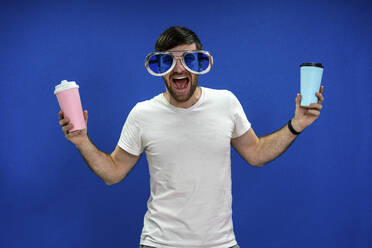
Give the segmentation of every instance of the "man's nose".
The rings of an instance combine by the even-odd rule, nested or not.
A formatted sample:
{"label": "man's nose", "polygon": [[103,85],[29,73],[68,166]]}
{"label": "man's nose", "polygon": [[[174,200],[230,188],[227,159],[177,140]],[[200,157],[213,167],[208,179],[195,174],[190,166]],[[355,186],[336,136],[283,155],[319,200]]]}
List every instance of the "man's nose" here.
{"label": "man's nose", "polygon": [[175,69],[174,67],[174,72],[181,73],[185,71],[186,71],[186,70],[183,65],[180,59],[177,59],[176,62]]}

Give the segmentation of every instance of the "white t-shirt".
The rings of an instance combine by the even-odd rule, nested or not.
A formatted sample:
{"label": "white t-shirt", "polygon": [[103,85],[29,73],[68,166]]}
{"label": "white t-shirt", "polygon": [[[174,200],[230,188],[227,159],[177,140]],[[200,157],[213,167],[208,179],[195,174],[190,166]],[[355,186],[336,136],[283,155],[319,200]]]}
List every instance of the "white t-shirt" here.
{"label": "white t-shirt", "polygon": [[150,100],[138,103],[129,114],[123,128],[118,145],[131,154],[139,155],[145,150],[149,168],[151,193],[147,203],[148,209],[144,217],[144,225],[141,236],[140,243],[148,246],[172,248],[227,248],[236,244],[232,220],[232,212],[230,142],[232,138],[238,137],[248,131],[251,126],[238,100],[230,91],[209,89],[202,86],[202,94],[198,101],[188,109],[178,108],[172,105],[160,94]]}

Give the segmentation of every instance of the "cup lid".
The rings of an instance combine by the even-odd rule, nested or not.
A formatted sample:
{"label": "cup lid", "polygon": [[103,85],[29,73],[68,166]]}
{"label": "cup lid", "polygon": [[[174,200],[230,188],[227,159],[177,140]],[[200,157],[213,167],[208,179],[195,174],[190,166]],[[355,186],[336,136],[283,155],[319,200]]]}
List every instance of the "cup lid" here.
{"label": "cup lid", "polygon": [[74,88],[79,88],[79,86],[75,83],[77,82],[73,81],[62,80],[60,84],[56,85],[55,88],[54,94],[57,94],[65,90],[71,89]]}
{"label": "cup lid", "polygon": [[302,63],[300,66],[300,67],[305,66],[313,66],[317,67],[324,68],[322,64],[320,63]]}

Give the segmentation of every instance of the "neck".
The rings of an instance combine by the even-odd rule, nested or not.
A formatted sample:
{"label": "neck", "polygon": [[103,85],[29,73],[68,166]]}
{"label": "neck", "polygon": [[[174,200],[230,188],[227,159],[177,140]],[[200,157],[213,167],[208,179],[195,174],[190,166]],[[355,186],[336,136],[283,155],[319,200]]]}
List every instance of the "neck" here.
{"label": "neck", "polygon": [[163,92],[164,96],[169,103],[174,106],[180,108],[185,108],[185,109],[189,108],[195,104],[199,99],[201,95],[202,91],[200,87],[198,86],[192,96],[187,101],[183,102],[179,102],[175,99],[169,94],[168,89],[164,94]]}

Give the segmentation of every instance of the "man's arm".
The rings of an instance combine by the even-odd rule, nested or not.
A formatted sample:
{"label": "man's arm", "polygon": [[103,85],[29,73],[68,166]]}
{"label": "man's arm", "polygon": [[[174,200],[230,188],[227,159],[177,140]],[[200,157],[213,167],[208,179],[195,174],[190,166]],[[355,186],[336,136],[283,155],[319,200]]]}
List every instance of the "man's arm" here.
{"label": "man's arm", "polygon": [[[129,172],[134,166],[138,160],[140,156],[136,156],[129,153],[124,150],[118,146],[115,149],[110,155],[106,153],[101,151],[92,143],[87,134],[87,129],[77,131],[73,132],[68,131],[72,129],[72,125],[67,117],[65,119],[62,112],[59,113],[60,120],[60,124],[65,135],[66,139],[75,144],[78,149],[91,170],[107,184],[110,185],[119,182],[124,179]],[[84,110],[84,117],[87,123],[88,116],[88,112]]]}
{"label": "man's arm", "polygon": [[116,146],[115,150],[110,154],[103,152],[96,147],[88,138],[87,142],[77,145],[76,146],[91,170],[99,177],[108,185],[111,185],[119,182],[123,180],[134,166],[138,160],[140,156],[136,156],[129,153],[124,150],[118,146]]}
{"label": "man's arm", "polygon": [[[290,131],[287,125],[285,125],[279,130],[269,135],[259,138],[256,135],[252,128],[241,136],[231,140],[231,143],[240,155],[250,164],[256,166],[262,166],[266,163],[274,159],[286,151],[293,142],[297,136]],[[324,87],[322,86],[316,94],[318,98],[318,103],[313,103],[307,108],[301,107],[300,104],[301,96],[298,94],[296,98],[296,109],[294,118],[292,120],[292,127],[298,132],[302,132],[305,128],[311,124],[319,117],[322,106],[321,104],[324,100],[323,94]]]}
{"label": "man's arm", "polygon": [[296,135],[292,134],[286,125],[279,130],[269,135],[262,137],[258,138],[252,128],[246,132],[246,133],[239,137],[232,139],[231,143],[240,155],[250,164],[254,166],[262,166],[266,163],[274,159],[283,153],[291,144],[295,139]]}

